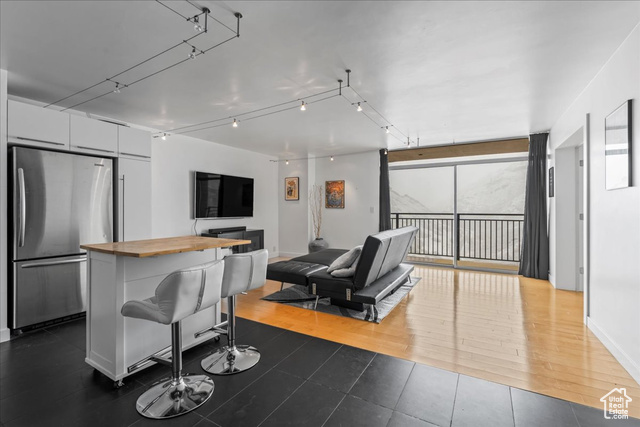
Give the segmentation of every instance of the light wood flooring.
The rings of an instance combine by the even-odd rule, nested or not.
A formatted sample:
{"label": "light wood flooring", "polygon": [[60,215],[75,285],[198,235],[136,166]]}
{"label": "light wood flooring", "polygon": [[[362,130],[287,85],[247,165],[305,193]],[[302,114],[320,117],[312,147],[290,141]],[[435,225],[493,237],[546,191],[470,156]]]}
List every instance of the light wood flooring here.
{"label": "light wood flooring", "polygon": [[337,342],[433,366],[471,376],[599,408],[603,404],[598,400],[615,387],[626,387],[628,395],[634,399],[629,414],[640,418],[640,387],[582,322],[583,306],[582,293],[556,290],[546,281],[529,279],[514,275],[455,270],[446,268],[417,266],[413,274],[422,278],[408,296],[379,324],[356,320],[260,300],[264,296],[279,290],[280,282],[267,281],[265,286],[237,299],[237,316]]}

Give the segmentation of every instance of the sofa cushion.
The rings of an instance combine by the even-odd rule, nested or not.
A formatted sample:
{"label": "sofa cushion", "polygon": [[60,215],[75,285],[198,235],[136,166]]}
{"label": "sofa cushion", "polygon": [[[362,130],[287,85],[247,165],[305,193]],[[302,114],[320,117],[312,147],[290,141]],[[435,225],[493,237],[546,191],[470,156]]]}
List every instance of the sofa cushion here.
{"label": "sofa cushion", "polygon": [[328,266],[341,255],[348,251],[344,249],[325,249],[323,250],[306,255],[294,258],[291,261],[303,262]]}
{"label": "sofa cushion", "polygon": [[401,263],[400,265],[390,272],[375,281],[365,288],[354,293],[351,298],[351,301],[369,304],[376,304],[408,280],[409,275],[414,269],[413,265]]}
{"label": "sofa cushion", "polygon": [[303,285],[307,286],[307,277],[312,274],[322,270],[326,270],[327,266],[320,264],[301,262],[290,260],[288,261],[282,261],[270,264],[267,267],[267,279],[276,281]]}
{"label": "sofa cushion", "polygon": [[[331,263],[327,270],[328,273],[331,273],[336,270],[345,269],[349,269],[359,259],[362,249],[362,245],[355,247],[347,252],[343,254]],[[344,276],[337,276],[333,275],[336,277],[346,277]],[[355,265],[354,267],[354,273],[355,271]]]}
{"label": "sofa cushion", "polygon": [[315,272],[308,277],[309,293],[330,297],[342,299],[347,299],[347,289],[350,294],[354,291],[353,282],[353,277],[345,278],[339,278],[331,276],[325,269],[320,271]]}
{"label": "sofa cushion", "polygon": [[417,227],[404,227],[399,229],[390,230],[368,236],[363,247],[361,257],[356,269],[354,280],[354,285],[357,290],[363,289],[392,270],[396,268],[404,259],[409,250],[410,246],[417,231]]}

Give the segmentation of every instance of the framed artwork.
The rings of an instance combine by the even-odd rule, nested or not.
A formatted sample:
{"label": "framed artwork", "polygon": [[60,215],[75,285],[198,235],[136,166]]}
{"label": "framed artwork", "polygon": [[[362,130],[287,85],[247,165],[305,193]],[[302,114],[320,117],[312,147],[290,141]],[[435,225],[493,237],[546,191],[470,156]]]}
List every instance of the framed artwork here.
{"label": "framed artwork", "polygon": [[605,181],[606,189],[610,190],[624,188],[631,186],[631,171],[632,129],[632,100],[628,100],[605,118]]}
{"label": "framed artwork", "polygon": [[554,167],[551,167],[549,170],[549,192],[548,190],[549,197],[554,197]]}
{"label": "framed artwork", "polygon": [[325,181],[325,208],[344,208],[345,200],[345,182],[343,179],[338,181]]}
{"label": "framed artwork", "polygon": [[285,201],[295,201],[299,200],[299,177],[286,177],[285,180]]}

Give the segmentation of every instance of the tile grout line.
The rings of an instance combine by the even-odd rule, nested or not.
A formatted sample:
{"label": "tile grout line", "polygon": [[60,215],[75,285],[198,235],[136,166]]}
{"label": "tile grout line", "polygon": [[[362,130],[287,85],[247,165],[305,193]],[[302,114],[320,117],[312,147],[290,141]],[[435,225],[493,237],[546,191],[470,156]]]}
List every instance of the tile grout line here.
{"label": "tile grout line", "polygon": [[[270,368],[261,375],[255,379],[255,380],[248,384],[240,390],[235,394],[221,404],[211,412],[204,417],[207,418],[226,404],[256,382],[262,378],[267,374],[275,369],[282,361],[282,360]],[[287,330],[283,330],[283,332],[275,337],[268,342],[272,341],[279,336],[283,334]],[[306,342],[297,347],[293,352],[294,352],[303,346]]]}
{"label": "tile grout line", "polygon": [[258,427],[260,426],[274,413],[296,393],[306,382],[307,384],[307,380],[303,380],[303,382],[288,396],[272,411],[256,426]]}
{"label": "tile grout line", "polygon": [[320,427],[324,427],[328,421],[330,419],[337,409],[342,403],[346,398],[348,395],[349,394],[344,394],[343,398],[340,401],[332,411],[327,418]]}
{"label": "tile grout line", "polygon": [[515,417],[515,412],[513,402],[512,389],[514,388],[510,387],[509,386],[509,391],[511,407],[511,410],[513,422],[514,427],[515,427],[516,422]]}
{"label": "tile grout line", "polygon": [[[282,402],[270,413],[258,424],[258,427],[261,425],[287,401],[305,384],[308,382],[318,385],[316,383],[303,378],[302,384],[297,388]],[[309,378],[315,374],[319,370],[336,354],[343,345],[341,344],[315,371],[313,371]],[[287,357],[277,364],[274,368],[276,368],[285,360],[299,350],[311,340],[309,340],[306,342]],[[295,375],[290,374],[294,377]]]}
{"label": "tile grout line", "polygon": [[452,409],[451,414],[451,418],[449,423],[449,427],[453,425],[453,418],[455,410],[455,408],[457,400],[457,395],[459,386],[460,374],[458,373],[457,375],[456,388],[454,396],[454,400]]}
{"label": "tile grout line", "polygon": [[397,405],[398,405],[403,394],[405,390],[409,380],[415,369],[416,364],[414,361],[413,364],[411,371],[408,376],[398,398],[398,400],[392,409],[394,411],[396,411]]}
{"label": "tile grout line", "polygon": [[577,417],[577,415],[575,411],[574,404],[573,406],[570,402],[569,405],[571,408],[573,414],[576,421],[576,425],[579,427],[581,427],[581,424]]}
{"label": "tile grout line", "polygon": [[350,395],[349,393],[353,387],[358,381],[364,372],[370,365],[373,360],[378,354],[379,353],[375,353],[373,358],[370,361],[362,372],[353,384],[345,394],[341,400],[324,422],[321,427],[324,427],[325,425],[346,398],[346,397]]}

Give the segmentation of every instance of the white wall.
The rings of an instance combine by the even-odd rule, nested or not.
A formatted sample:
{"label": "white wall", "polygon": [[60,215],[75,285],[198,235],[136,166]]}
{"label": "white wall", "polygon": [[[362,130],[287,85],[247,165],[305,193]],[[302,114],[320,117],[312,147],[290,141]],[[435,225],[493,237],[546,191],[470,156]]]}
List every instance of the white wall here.
{"label": "white wall", "polygon": [[[590,297],[590,310],[587,323],[590,328],[636,380],[640,383],[640,261],[640,151],[639,147],[640,105],[640,27],[637,26],[596,76],[551,129],[550,140],[554,150],[584,124],[586,114],[590,113],[590,126],[588,130],[590,141],[589,154],[584,157],[589,159],[589,206],[590,264],[588,273]],[[610,191],[605,190],[604,121],[606,116],[628,99],[634,99],[633,126],[633,187]]]}
{"label": "white wall", "polygon": [[2,175],[0,179],[0,212],[3,212],[0,216],[0,342],[8,341],[10,334],[8,327],[8,287],[7,270],[8,264],[7,229],[7,202],[8,182],[7,147],[7,70],[0,70],[0,172]]}
{"label": "white wall", "polygon": [[334,161],[324,158],[316,160],[316,182],[324,186],[325,181],[345,180],[345,209],[323,209],[323,215],[322,236],[332,248],[349,249],[357,245],[363,244],[367,236],[378,232],[379,213],[379,153],[375,151],[366,153],[335,157]]}
{"label": "white wall", "polygon": [[194,234],[193,203],[193,172],[199,171],[234,175],[254,178],[254,214],[253,218],[208,220],[197,220],[197,234],[212,228],[243,226],[250,228],[264,229],[265,245],[270,257],[278,256],[278,206],[279,194],[275,184],[278,174],[277,163],[272,162],[275,158],[261,154],[180,135],[173,135],[164,141],[159,138],[154,139],[152,143],[152,202],[153,222],[152,237],[157,238]]}
{"label": "white wall", "polygon": [[[324,187],[326,181],[345,180],[345,209],[323,209],[321,235],[331,248],[347,249],[365,242],[365,237],[378,231],[379,193],[379,153],[375,151],[366,153],[334,157],[334,162],[327,158],[292,161],[288,165],[284,162],[279,163],[280,204],[279,209],[280,241],[280,253],[284,256],[297,256],[308,252],[308,243],[313,237],[311,220],[308,205],[308,194],[302,194],[315,183]],[[300,202],[284,201],[284,177],[299,176],[301,189]]]}
{"label": "white wall", "polygon": [[[308,160],[291,160],[288,165],[284,162],[279,162],[278,173],[278,197],[279,203],[278,212],[280,256],[291,257],[295,257],[308,253],[309,231],[308,219],[309,215],[308,197],[309,191],[308,164]],[[284,187],[286,177],[299,177],[299,200],[295,201],[284,201],[285,194]]]}

